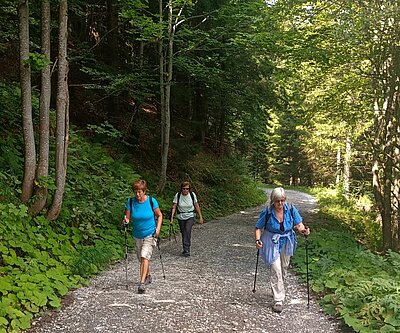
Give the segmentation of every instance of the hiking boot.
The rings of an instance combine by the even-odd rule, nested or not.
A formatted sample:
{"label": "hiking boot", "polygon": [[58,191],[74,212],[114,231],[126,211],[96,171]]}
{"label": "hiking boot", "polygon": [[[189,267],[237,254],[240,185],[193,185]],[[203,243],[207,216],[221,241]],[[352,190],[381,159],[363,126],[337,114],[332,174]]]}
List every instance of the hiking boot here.
{"label": "hiking boot", "polygon": [[145,284],[144,283],[140,283],[138,289],[138,294],[144,294],[146,289],[145,286]]}
{"label": "hiking boot", "polygon": [[283,306],[282,302],[277,302],[273,305],[272,310],[277,313],[278,313],[282,312]]}
{"label": "hiking boot", "polygon": [[183,251],[182,254],[182,256],[186,257],[190,257],[190,252],[186,251]]}
{"label": "hiking boot", "polygon": [[145,279],[144,284],[147,285],[152,283],[152,276],[151,275],[147,275]]}

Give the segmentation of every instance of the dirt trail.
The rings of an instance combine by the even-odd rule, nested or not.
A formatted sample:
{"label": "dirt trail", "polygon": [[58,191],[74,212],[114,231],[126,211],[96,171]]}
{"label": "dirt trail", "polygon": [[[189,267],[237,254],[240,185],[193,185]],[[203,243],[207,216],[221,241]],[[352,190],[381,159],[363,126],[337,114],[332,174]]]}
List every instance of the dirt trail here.
{"label": "dirt trail", "polygon": [[[192,248],[192,256],[188,258],[180,257],[181,248],[180,241],[161,242],[161,251],[166,277],[163,281],[159,252],[155,251],[152,262],[153,282],[147,289],[146,294],[141,295],[137,294],[138,263],[134,255],[130,254],[128,271],[129,279],[129,286],[126,290],[124,261],[116,264],[91,282],[90,286],[73,291],[68,297],[69,301],[61,310],[47,314],[36,321],[29,333],[80,332],[104,332],[111,333],[134,332],[290,332],[343,332],[337,321],[324,315],[318,305],[312,300],[308,309],[306,287],[298,281],[291,271],[287,279],[288,287],[287,297],[282,314],[277,314],[271,311],[272,298],[268,280],[270,274],[260,259],[258,272],[256,293],[252,292],[254,280],[256,253],[253,234],[255,223],[262,207],[257,207],[217,220],[211,221],[202,226],[196,225],[193,231]],[[293,191],[287,191],[288,201],[294,203],[304,218],[305,222],[312,220],[317,207],[313,198],[309,195]]]}

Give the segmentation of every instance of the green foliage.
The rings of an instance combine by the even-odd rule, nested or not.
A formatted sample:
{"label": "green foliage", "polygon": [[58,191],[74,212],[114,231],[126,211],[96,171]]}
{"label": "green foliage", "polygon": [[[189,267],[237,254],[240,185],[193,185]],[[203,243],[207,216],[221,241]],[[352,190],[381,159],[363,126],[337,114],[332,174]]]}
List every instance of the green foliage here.
{"label": "green foliage", "polygon": [[18,84],[13,84],[7,83],[0,81],[0,108],[2,111],[2,116],[0,119],[0,127],[1,133],[5,133],[7,126],[17,127],[21,124],[22,120],[21,113],[15,112],[14,108],[20,106],[20,90]]}
{"label": "green foliage", "polygon": [[76,260],[72,265],[72,271],[76,274],[86,278],[96,274],[106,267],[114,260],[120,257],[121,253],[118,253],[114,246],[108,245],[100,244],[95,247],[86,247],[80,252],[79,256]]}
{"label": "green foliage", "polygon": [[48,307],[56,308],[60,306],[60,298],[66,294],[70,288],[76,288],[82,280],[79,276],[72,275],[67,265],[76,251],[66,236],[58,235],[43,217],[32,219],[27,213],[27,207],[23,205],[5,204],[0,203],[1,220],[0,229],[0,250],[1,254],[0,289],[1,298],[0,315],[0,330],[17,331],[21,329],[29,328],[33,315]]}
{"label": "green foliage", "polygon": [[[365,211],[359,210],[348,201],[344,200],[333,191],[323,191],[319,190],[317,195],[321,198],[320,203],[321,211],[311,226],[313,234],[308,238],[309,248],[309,266],[311,289],[319,295],[320,301],[326,312],[340,316],[348,326],[352,327],[357,332],[400,332],[400,254],[390,251],[384,255],[377,255],[355,241],[360,237],[361,230],[346,223],[358,224],[359,216],[364,216],[364,221],[368,221]],[[304,264],[305,252],[305,240],[300,238],[297,252],[293,259],[297,270],[304,279],[306,275],[306,268]],[[352,215],[352,219],[346,218],[344,212]],[[371,218],[368,223],[374,223]],[[364,232],[369,228],[363,228]],[[372,241],[372,245],[377,243]]]}
{"label": "green foliage", "polygon": [[35,71],[40,71],[52,63],[49,59],[48,60],[44,54],[36,53],[29,53],[29,57],[25,62],[25,63],[30,65],[32,70]]}
{"label": "green foliage", "polygon": [[88,129],[94,130],[96,134],[101,135],[106,137],[106,139],[112,139],[110,140],[120,139],[122,136],[121,132],[114,127],[107,121],[105,121],[105,122],[99,125],[87,125]]}

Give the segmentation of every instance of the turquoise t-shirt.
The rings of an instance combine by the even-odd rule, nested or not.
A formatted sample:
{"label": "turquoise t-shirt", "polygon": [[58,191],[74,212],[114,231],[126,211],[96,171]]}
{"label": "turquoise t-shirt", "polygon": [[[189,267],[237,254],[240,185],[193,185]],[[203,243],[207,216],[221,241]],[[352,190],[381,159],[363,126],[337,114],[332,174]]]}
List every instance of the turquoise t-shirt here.
{"label": "turquoise t-shirt", "polygon": [[[142,203],[139,203],[136,198],[129,198],[126,203],[125,208],[131,212],[131,221],[133,228],[132,233],[135,238],[143,239],[152,235],[156,228],[156,223],[153,210],[151,209],[150,200],[149,201],[150,196],[147,196],[147,200]],[[153,205],[154,210],[160,206],[155,198],[151,197]],[[131,209],[131,199],[132,201],[132,212]]]}

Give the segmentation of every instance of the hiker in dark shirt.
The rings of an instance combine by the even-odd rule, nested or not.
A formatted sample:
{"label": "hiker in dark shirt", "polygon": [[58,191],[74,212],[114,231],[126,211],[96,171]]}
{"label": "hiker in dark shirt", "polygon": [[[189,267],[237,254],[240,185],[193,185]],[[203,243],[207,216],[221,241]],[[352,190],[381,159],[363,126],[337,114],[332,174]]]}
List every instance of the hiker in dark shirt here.
{"label": "hiker in dark shirt", "polygon": [[296,236],[294,230],[295,226],[297,231],[306,236],[310,235],[310,230],[303,225],[302,218],[297,209],[292,205],[286,204],[286,195],[283,188],[278,187],[271,192],[269,205],[263,209],[256,224],[255,235],[256,248],[260,250],[260,255],[268,267],[270,267],[270,278],[274,301],[273,310],[276,312],[281,312],[283,307],[283,302],[285,298],[285,294],[284,281],[290,261],[291,256],[293,256],[297,243]]}
{"label": "hiker in dark shirt", "polygon": [[183,250],[182,255],[188,257],[190,256],[191,237],[192,228],[195,223],[195,211],[197,212],[199,219],[199,223],[202,224],[204,223],[200,207],[197,198],[196,194],[190,190],[190,183],[186,181],[181,184],[181,191],[175,194],[173,201],[173,203],[170,220],[170,224],[172,225],[175,212],[177,213],[177,217],[182,237],[182,242]]}

